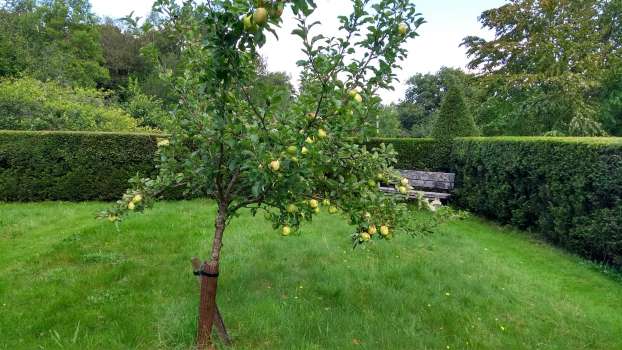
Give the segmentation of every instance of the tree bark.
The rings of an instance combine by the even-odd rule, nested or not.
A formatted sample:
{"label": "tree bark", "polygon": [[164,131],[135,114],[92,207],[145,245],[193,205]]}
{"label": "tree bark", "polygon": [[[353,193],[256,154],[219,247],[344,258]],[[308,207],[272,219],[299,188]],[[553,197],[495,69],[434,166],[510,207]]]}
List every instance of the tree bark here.
{"label": "tree bark", "polygon": [[217,282],[218,278],[220,253],[222,246],[222,239],[226,224],[228,212],[228,203],[219,203],[218,213],[216,218],[214,239],[212,247],[212,252],[211,261],[204,263],[201,275],[201,291],[199,309],[199,318],[197,336],[197,350],[211,349],[213,345],[211,337],[212,329],[217,308],[216,304]]}
{"label": "tree bark", "polygon": [[[231,346],[231,339],[226,328],[222,315],[220,312],[217,302],[216,303],[216,312],[214,316],[214,326],[216,327],[216,331],[219,337],[225,346]],[[203,269],[201,260],[197,257],[193,257],[191,261],[194,273],[200,273]],[[197,275],[197,280],[200,291],[203,277],[201,275]]]}

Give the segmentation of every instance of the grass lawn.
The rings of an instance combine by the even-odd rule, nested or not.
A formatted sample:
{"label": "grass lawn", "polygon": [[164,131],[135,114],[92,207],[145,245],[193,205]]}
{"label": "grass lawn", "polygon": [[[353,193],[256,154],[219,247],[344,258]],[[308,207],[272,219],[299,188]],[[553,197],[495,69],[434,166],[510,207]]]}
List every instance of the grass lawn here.
{"label": "grass lawn", "polygon": [[[581,260],[519,234],[476,218],[446,224],[435,235],[414,239],[405,236],[352,251],[347,224],[335,217],[324,216],[292,237],[282,238],[261,219],[245,214],[233,222],[225,236],[218,301],[237,349],[622,349],[622,282],[617,275],[608,275]],[[206,201],[159,203],[154,210],[124,221],[119,234],[112,224],[94,220],[95,213],[107,205],[102,203],[0,204],[0,349],[190,349],[193,345],[199,291],[188,261],[192,255],[207,256],[212,233],[214,206]]]}

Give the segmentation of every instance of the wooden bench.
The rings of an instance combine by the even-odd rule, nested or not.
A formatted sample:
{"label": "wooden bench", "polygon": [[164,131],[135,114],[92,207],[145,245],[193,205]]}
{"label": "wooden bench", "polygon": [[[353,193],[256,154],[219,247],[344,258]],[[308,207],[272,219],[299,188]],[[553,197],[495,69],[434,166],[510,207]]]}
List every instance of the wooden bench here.
{"label": "wooden bench", "polygon": [[[418,193],[422,193],[425,198],[431,199],[448,200],[451,196],[450,191],[454,189],[455,178],[455,174],[453,173],[428,172],[412,170],[399,170],[399,171],[403,177],[408,179],[411,189],[408,194],[408,197],[412,199],[417,198]],[[397,193],[398,191],[393,187],[384,185],[380,187],[383,192],[388,193]]]}

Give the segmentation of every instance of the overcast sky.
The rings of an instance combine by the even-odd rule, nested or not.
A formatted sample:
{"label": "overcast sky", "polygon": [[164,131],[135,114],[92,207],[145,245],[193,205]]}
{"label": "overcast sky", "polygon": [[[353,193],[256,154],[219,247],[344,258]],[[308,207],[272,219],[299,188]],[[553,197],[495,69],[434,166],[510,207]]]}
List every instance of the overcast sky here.
{"label": "overcast sky", "polygon": [[[395,102],[403,98],[405,89],[403,83],[415,73],[424,73],[437,71],[442,66],[465,68],[468,59],[463,48],[458,45],[466,35],[477,35],[490,38],[492,34],[482,30],[477,18],[484,10],[501,6],[506,0],[414,0],[426,21],[418,30],[420,36],[408,43],[409,55],[398,75],[403,82],[397,85],[395,91],[384,91],[381,95],[385,103]],[[270,40],[260,53],[268,60],[268,68],[273,71],[287,71],[295,80],[298,72],[295,62],[302,57],[298,38],[288,35],[295,26],[292,14],[284,13],[284,23],[279,32],[280,41]],[[150,12],[152,0],[91,0],[94,12],[101,16],[120,18],[134,11],[135,15],[144,16]],[[319,32],[330,35],[333,28],[337,28],[336,16],[349,13],[351,0],[316,0],[318,7],[314,16],[322,22],[323,26],[314,28]]]}

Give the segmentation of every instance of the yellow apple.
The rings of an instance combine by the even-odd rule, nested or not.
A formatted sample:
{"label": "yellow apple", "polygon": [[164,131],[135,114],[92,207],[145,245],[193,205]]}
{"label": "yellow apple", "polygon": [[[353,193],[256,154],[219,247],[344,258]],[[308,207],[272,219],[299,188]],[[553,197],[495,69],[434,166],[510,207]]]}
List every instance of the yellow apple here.
{"label": "yellow apple", "polygon": [[307,137],[305,141],[305,142],[309,144],[313,144],[314,142],[314,141],[311,137]]}
{"label": "yellow apple", "polygon": [[405,194],[404,195],[408,193],[408,188],[405,186],[398,186],[398,190],[401,194]]}
{"label": "yellow apple", "polygon": [[294,213],[298,212],[298,207],[294,204],[290,204],[289,206],[288,204],[287,211],[289,213]]}
{"label": "yellow apple", "polygon": [[313,209],[314,209],[318,208],[319,204],[317,200],[313,199],[312,198],[309,202],[309,206]]}
{"label": "yellow apple", "polygon": [[354,100],[358,103],[362,103],[363,101],[363,99],[361,95],[357,93],[354,97]]}
{"label": "yellow apple", "polygon": [[253,15],[253,19],[256,24],[262,26],[260,25],[264,25],[267,21],[268,17],[268,12],[265,8],[261,7],[260,7],[258,8],[257,8]]}
{"label": "yellow apple", "polygon": [[408,186],[409,184],[409,180],[406,178],[402,178],[400,182],[402,186]]}
{"label": "yellow apple", "polygon": [[283,236],[287,236],[290,235],[291,231],[291,228],[290,227],[286,225],[287,226],[283,226],[282,230],[282,234]]}
{"label": "yellow apple", "polygon": [[382,225],[380,228],[380,232],[382,236],[388,236],[390,233],[389,227],[385,225]]}
{"label": "yellow apple", "polygon": [[371,225],[368,230],[368,233],[372,236],[377,233],[377,227],[375,225]]}
{"label": "yellow apple", "polygon": [[133,197],[132,202],[136,204],[141,202],[143,198],[142,195],[138,194]]}
{"label": "yellow apple", "polygon": [[372,238],[371,237],[367,232],[363,232],[362,234],[361,232],[360,239],[364,242],[368,241]]}
{"label": "yellow apple", "polygon": [[302,155],[307,155],[309,152],[308,148],[307,148],[303,146],[301,150]]}
{"label": "yellow apple", "polygon": [[132,202],[130,202],[127,206],[128,209],[131,210],[135,210],[135,204]]}
{"label": "yellow apple", "polygon": [[323,129],[320,128],[318,131],[318,137],[321,139],[323,139],[327,137],[327,132]]}
{"label": "yellow apple", "polygon": [[409,29],[408,25],[405,23],[400,23],[398,27],[398,30],[401,35],[406,35],[408,33]]}
{"label": "yellow apple", "polygon": [[275,172],[279,171],[280,167],[280,161],[278,160],[273,160],[269,165],[270,169]]}

